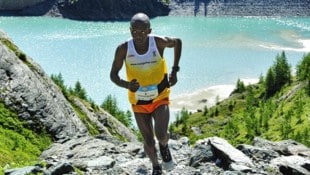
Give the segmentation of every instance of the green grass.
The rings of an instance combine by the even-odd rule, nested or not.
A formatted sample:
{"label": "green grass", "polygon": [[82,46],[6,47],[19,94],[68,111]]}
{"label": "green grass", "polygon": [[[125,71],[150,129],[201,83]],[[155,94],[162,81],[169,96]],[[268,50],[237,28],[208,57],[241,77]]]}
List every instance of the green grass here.
{"label": "green grass", "polygon": [[[217,136],[225,138],[233,145],[244,143],[250,144],[255,136],[259,136],[272,141],[278,141],[288,139],[293,139],[310,147],[310,142],[309,138],[310,128],[309,116],[310,112],[310,98],[307,94],[305,88],[300,88],[288,98],[279,100],[281,96],[289,94],[296,85],[301,82],[294,81],[291,85],[287,85],[277,94],[268,100],[264,99],[263,88],[262,84],[251,85],[251,92],[248,86],[246,92],[233,94],[230,98],[224,100],[213,107],[209,108],[207,114],[204,116],[204,111],[194,113],[185,119],[180,119],[171,125],[172,132],[181,135],[188,136],[190,140],[190,143],[194,143],[199,139],[213,136]],[[192,131],[191,127],[199,127],[201,131],[201,135],[197,135]]]}
{"label": "green grass", "polygon": [[3,102],[0,102],[0,148],[1,146],[0,153],[0,174],[4,173],[4,167],[8,168],[19,167],[28,165],[32,165],[38,162],[38,158],[42,151],[46,149],[52,142],[51,137],[44,131],[39,132],[41,133],[36,133],[29,128],[25,123],[19,120],[14,110],[10,109],[5,106]]}
{"label": "green grass", "polygon": [[79,97],[70,96],[72,97],[67,97],[69,98],[69,102],[70,102],[74,110],[82,122],[86,127],[89,132],[92,136],[100,134],[99,128],[97,126],[82,110],[83,109],[81,109],[76,105],[75,104],[73,101],[74,98],[78,98]]}

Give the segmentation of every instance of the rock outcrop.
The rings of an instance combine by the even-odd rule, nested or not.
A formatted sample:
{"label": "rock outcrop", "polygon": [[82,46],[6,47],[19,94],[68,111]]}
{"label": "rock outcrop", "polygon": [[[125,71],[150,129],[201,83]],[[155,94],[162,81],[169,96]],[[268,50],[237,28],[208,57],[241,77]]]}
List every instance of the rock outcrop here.
{"label": "rock outcrop", "polygon": [[94,112],[94,110],[89,107],[87,107],[81,103],[79,99],[74,99],[71,104],[65,97],[60,90],[46,74],[39,65],[35,63],[32,59],[23,53],[13,43],[6,34],[0,31],[0,100],[4,102],[8,106],[14,109],[17,113],[20,119],[24,121],[34,130],[38,132],[45,130],[53,137],[54,141],[63,142],[70,139],[89,135],[89,132],[72,106],[73,105],[78,106],[81,111],[93,122],[102,134],[109,135],[119,135],[130,141],[136,141],[136,138],[132,131],[131,131],[109,114],[101,110]]}
{"label": "rock outcrop", "polygon": [[151,17],[168,15],[170,10],[169,7],[160,1],[156,0],[117,0],[119,1],[111,0],[41,0],[41,2],[34,4],[30,4],[30,0],[28,0],[29,5],[22,8],[16,4],[16,8],[13,6],[8,7],[8,6],[0,8],[0,15],[7,15],[30,16],[44,16],[42,15],[61,17],[78,20],[104,21],[113,20],[127,20],[131,18],[135,13],[139,12],[143,12],[147,14]]}

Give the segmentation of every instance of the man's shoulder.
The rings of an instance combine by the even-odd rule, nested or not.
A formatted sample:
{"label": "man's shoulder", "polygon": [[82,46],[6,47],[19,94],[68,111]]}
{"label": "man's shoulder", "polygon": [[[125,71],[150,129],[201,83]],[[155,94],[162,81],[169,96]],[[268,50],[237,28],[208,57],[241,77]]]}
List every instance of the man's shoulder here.
{"label": "man's shoulder", "polygon": [[127,52],[128,44],[126,40],[125,42],[121,43],[117,46],[117,51],[115,52],[118,52],[120,54],[125,54]]}
{"label": "man's shoulder", "polygon": [[118,49],[127,49],[128,45],[128,41],[125,41],[123,42],[118,45]]}
{"label": "man's shoulder", "polygon": [[153,38],[157,40],[158,39],[164,39],[164,37],[160,35],[151,34],[151,35],[148,36],[151,37],[155,37]]}

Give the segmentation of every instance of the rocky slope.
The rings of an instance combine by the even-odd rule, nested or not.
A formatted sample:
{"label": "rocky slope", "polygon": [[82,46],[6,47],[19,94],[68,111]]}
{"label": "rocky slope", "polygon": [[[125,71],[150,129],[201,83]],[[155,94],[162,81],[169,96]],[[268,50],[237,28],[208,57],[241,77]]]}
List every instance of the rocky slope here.
{"label": "rocky slope", "polygon": [[[184,137],[178,140],[170,140],[169,145],[176,164],[174,169],[164,173],[167,175],[213,175],[217,174],[244,175],[282,175],[308,175],[310,172],[310,150],[305,146],[291,140],[277,142],[272,142],[259,138],[255,138],[252,145],[240,145],[236,148],[231,145],[225,140],[218,137],[211,137],[198,141],[193,147],[189,145],[189,139]],[[36,166],[32,166],[5,171],[7,175],[44,172],[46,174],[52,174],[56,175],[63,174],[76,174],[73,169],[78,168],[83,174],[92,175],[100,175],[104,174],[109,175],[146,175],[151,174],[151,165],[143,150],[142,144],[135,142],[122,142],[109,137],[102,136],[98,137],[81,137],[76,139],[72,139],[64,143],[55,143],[41,155],[41,159],[46,161],[46,167]]]}
{"label": "rocky slope", "polygon": [[101,110],[95,112],[91,107],[86,106],[78,99],[72,100],[72,103],[69,103],[60,90],[46,74],[38,64],[19,50],[8,37],[8,36],[0,30],[0,100],[4,102],[8,106],[14,109],[22,120],[26,121],[29,126],[35,130],[40,131],[44,129],[53,137],[54,141],[63,142],[69,139],[90,135],[84,124],[72,105],[78,107],[98,129],[103,134],[108,135],[112,135],[111,131],[122,136],[127,140],[136,141],[135,135],[122,124],[109,114]]}
{"label": "rocky slope", "polygon": [[[129,175],[133,174],[144,175],[151,173],[151,165],[143,150],[143,146],[130,131],[108,114],[101,110],[94,110],[78,99],[74,99],[71,103],[64,97],[59,89],[44,72],[39,65],[26,55],[20,51],[4,33],[0,31],[0,100],[10,107],[15,109],[20,119],[27,122],[35,130],[45,129],[54,137],[54,143],[40,155],[40,159],[46,162],[46,166],[38,165],[25,167],[16,169],[6,170],[5,174],[10,175],[18,174],[41,173],[54,175],[65,174],[77,174],[77,169],[81,174],[94,175],[104,174],[113,175]],[[194,146],[190,146],[188,138],[184,137],[178,140],[170,140],[169,145],[177,166],[171,171],[165,173],[171,175],[179,175],[248,174],[265,175],[269,174],[280,175],[302,174],[306,175],[310,174],[310,149],[292,140],[277,142],[272,142],[259,138],[255,138],[252,145],[240,145],[234,147],[222,138],[212,137],[199,140]],[[100,129],[100,134],[92,137],[72,105],[77,107]],[[128,142],[122,141],[112,135],[122,135]]]}

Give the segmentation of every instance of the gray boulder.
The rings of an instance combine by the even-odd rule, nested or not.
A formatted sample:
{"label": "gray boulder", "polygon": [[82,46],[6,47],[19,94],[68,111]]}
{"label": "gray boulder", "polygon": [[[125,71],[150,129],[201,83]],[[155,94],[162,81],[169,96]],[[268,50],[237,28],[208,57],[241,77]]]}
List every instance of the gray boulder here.
{"label": "gray boulder", "polygon": [[208,139],[208,141],[214,151],[215,154],[218,158],[221,165],[225,168],[229,168],[233,170],[239,170],[246,171],[254,167],[254,165],[251,159],[244,154],[239,150],[235,148],[225,140],[221,138],[217,137],[213,137]]}
{"label": "gray boulder", "polygon": [[282,156],[271,160],[271,164],[278,166],[281,173],[282,173],[285,175],[303,175],[310,174],[310,161],[309,157],[307,158],[306,158],[299,156],[293,155],[295,156]]}

